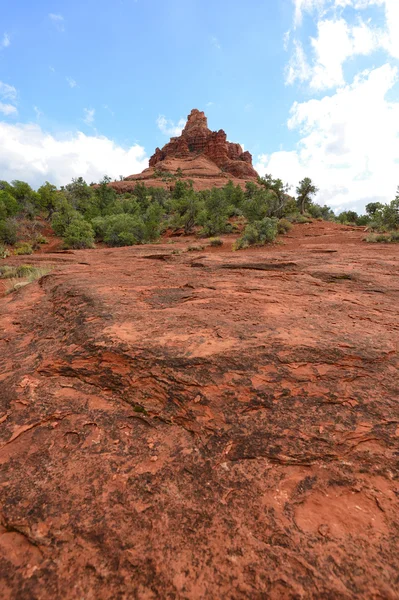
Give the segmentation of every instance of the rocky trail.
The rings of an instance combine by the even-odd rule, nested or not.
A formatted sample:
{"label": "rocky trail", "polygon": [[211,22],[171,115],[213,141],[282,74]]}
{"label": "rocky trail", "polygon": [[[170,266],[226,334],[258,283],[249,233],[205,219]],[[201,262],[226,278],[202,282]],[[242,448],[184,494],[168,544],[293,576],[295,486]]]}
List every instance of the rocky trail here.
{"label": "rocky trail", "polygon": [[[178,254],[191,240],[181,239],[172,244],[34,255],[28,261],[54,265],[54,270],[42,279],[0,299],[0,599],[200,599],[399,598],[399,483],[398,479],[399,403],[398,350],[399,246],[364,243],[362,230],[324,222],[297,226],[276,245],[231,253],[231,235],[222,247]],[[13,264],[28,262],[26,257],[14,257]]]}

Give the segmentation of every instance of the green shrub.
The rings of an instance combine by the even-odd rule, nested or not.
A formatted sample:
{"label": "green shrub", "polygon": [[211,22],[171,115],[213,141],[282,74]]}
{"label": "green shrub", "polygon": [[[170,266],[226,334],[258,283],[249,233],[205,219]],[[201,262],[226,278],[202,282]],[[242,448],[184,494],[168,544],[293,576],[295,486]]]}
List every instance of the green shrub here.
{"label": "green shrub", "polygon": [[64,234],[64,243],[67,248],[79,249],[88,248],[94,248],[94,232],[91,224],[86,221],[81,217],[73,220],[67,227]]}
{"label": "green shrub", "polygon": [[126,214],[121,214],[119,215],[113,215],[106,218],[104,241],[110,246],[124,246],[128,245],[141,244],[146,241],[146,229],[143,220],[139,217]]}
{"label": "green shrub", "polygon": [[260,221],[255,221],[247,225],[242,236],[238,238],[234,246],[235,251],[255,245],[262,245],[273,242],[277,235],[277,219],[266,217]]}
{"label": "green shrub", "polygon": [[100,241],[104,241],[104,238],[106,234],[107,227],[108,221],[107,223],[107,218],[99,216],[92,219],[91,222],[94,232],[96,240]]}
{"label": "green shrub", "polygon": [[4,245],[0,244],[0,259],[4,259],[9,256],[10,252],[9,251]]}
{"label": "green shrub", "polygon": [[22,242],[17,245],[15,249],[15,254],[18,255],[30,255],[34,252],[33,251],[32,245],[27,242]]}
{"label": "green shrub", "polygon": [[12,219],[7,219],[0,222],[0,242],[5,243],[10,245],[14,245],[17,241],[17,226],[16,222]]}
{"label": "green shrub", "polygon": [[219,238],[218,237],[214,238],[210,238],[210,240],[209,241],[211,246],[216,247],[221,246],[223,245],[223,241]]}
{"label": "green shrub", "polygon": [[291,230],[292,228],[292,223],[285,218],[283,218],[278,221],[277,228],[279,234],[284,234]]}

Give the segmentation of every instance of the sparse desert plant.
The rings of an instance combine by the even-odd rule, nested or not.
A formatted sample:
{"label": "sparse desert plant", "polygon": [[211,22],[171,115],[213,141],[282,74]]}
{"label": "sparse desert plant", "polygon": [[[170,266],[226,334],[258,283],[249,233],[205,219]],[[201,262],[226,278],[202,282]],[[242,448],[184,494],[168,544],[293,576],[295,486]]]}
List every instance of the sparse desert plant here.
{"label": "sparse desert plant", "polygon": [[218,237],[214,238],[210,238],[210,240],[209,241],[211,246],[216,247],[221,246],[223,245],[223,241]]}
{"label": "sparse desert plant", "polygon": [[378,234],[372,233],[367,236],[363,239],[369,243],[399,243],[399,231],[393,231],[395,232],[391,232],[388,234]]}
{"label": "sparse desert plant", "polygon": [[300,215],[296,215],[293,219],[293,222],[299,224],[304,224],[313,222],[307,217],[303,215],[299,214]]}
{"label": "sparse desert plant", "polygon": [[190,252],[199,251],[204,250],[205,246],[201,245],[191,245],[186,249]]}
{"label": "sparse desert plant", "polygon": [[0,259],[4,259],[8,257],[10,253],[9,251],[4,245],[0,244]]}
{"label": "sparse desert plant", "polygon": [[47,266],[36,267],[31,265],[20,265],[16,267],[5,266],[0,268],[0,279],[7,279],[5,293],[8,294],[35,281],[48,274],[51,270],[51,268]]}
{"label": "sparse desert plant", "polygon": [[14,251],[16,255],[30,255],[33,253],[33,249],[31,244],[27,242],[21,242],[16,246],[15,251]]}
{"label": "sparse desert plant", "polygon": [[44,236],[41,234],[37,234],[35,238],[34,242],[38,244],[48,244],[48,239]]}
{"label": "sparse desert plant", "polygon": [[279,235],[280,234],[284,234],[291,230],[292,228],[292,224],[287,218],[283,218],[278,221],[277,227]]}

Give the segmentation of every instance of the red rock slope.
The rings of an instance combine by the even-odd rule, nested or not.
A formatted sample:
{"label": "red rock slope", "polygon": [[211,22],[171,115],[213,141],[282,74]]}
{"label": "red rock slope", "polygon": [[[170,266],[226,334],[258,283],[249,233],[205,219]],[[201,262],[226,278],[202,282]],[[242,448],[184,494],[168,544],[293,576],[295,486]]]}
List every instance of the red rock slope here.
{"label": "red rock slope", "polygon": [[[190,599],[398,599],[399,548],[398,469],[399,412],[398,343],[398,248],[361,242],[362,232],[328,223],[295,226],[282,245],[233,253],[213,248],[197,253],[172,254],[172,245],[83,251],[57,256],[65,262],[42,280],[0,300],[0,598],[21,600]],[[53,257],[41,255],[28,260],[53,261]],[[188,241],[179,241],[173,248],[186,248]]]}
{"label": "red rock slope", "polygon": [[244,186],[246,181],[257,179],[258,175],[252,165],[252,156],[248,151],[243,152],[240,144],[228,142],[226,134],[223,130],[213,132],[208,128],[206,114],[194,108],[188,117],[187,122],[180,136],[172,138],[162,149],[157,148],[149,163],[149,168],[144,170],[141,174],[128,176],[123,182],[116,182],[110,185],[119,191],[130,191],[138,181],[156,187],[169,187],[173,184],[164,177],[165,174],[176,174],[179,168],[183,175],[183,179],[192,179],[195,190],[206,189],[213,186],[222,187],[231,179],[237,185]]}

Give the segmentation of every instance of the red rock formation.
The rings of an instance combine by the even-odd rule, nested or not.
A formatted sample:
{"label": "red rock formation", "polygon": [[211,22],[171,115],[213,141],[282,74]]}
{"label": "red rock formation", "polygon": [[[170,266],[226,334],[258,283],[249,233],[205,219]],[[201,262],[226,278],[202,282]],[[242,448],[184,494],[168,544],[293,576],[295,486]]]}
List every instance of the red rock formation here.
{"label": "red rock formation", "polygon": [[212,131],[208,128],[207,119],[203,111],[193,109],[188,117],[187,122],[180,136],[172,138],[162,149],[157,148],[149,161],[149,168],[140,174],[127,177],[124,182],[118,182],[111,185],[121,191],[127,191],[131,184],[125,182],[143,181],[148,185],[163,186],[164,182],[157,178],[159,171],[166,171],[174,173],[179,169],[183,172],[183,176],[189,176],[193,181],[195,189],[205,189],[213,186],[222,187],[231,178],[235,184],[244,186],[246,181],[257,179],[258,175],[252,165],[252,155],[247,151],[243,152],[240,144],[228,142],[226,134],[222,129],[218,131]]}

